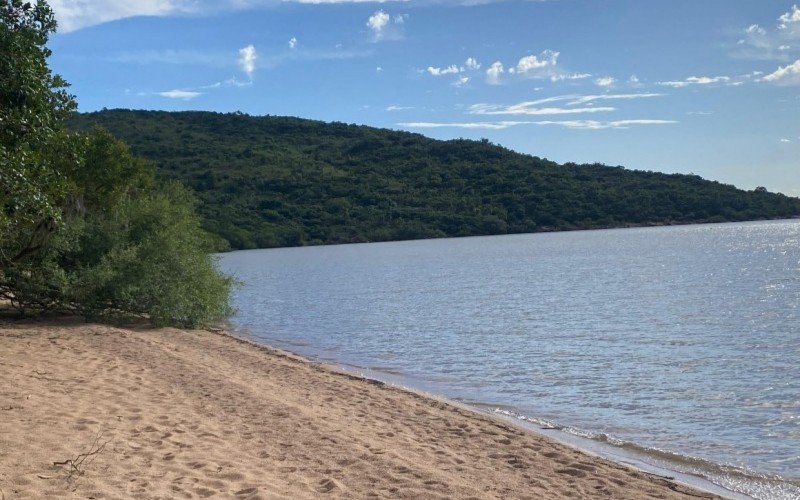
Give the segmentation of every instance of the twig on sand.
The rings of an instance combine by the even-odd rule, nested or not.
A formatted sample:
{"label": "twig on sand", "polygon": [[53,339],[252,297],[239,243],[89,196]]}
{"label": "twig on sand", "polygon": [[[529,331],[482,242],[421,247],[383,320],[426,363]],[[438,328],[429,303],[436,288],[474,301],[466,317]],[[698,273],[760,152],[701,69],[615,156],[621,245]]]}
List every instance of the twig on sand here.
{"label": "twig on sand", "polygon": [[72,479],[76,475],[83,475],[87,466],[100,454],[111,441],[110,439],[101,444],[100,441],[103,435],[104,431],[100,430],[95,437],[87,452],[78,454],[75,458],[62,461],[54,461],[52,465],[59,466],[69,466],[67,480]]}

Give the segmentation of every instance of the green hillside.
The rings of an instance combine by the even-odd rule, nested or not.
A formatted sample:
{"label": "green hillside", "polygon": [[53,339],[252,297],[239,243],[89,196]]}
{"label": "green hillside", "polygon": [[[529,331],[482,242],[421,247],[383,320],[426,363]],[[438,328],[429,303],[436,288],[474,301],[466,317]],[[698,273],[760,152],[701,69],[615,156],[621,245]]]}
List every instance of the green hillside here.
{"label": "green hillside", "polygon": [[417,134],[338,123],[327,123],[296,118],[203,112],[178,112],[108,110],[75,116],[71,125],[80,129],[100,125],[128,143],[134,152],[155,162],[162,177],[180,179],[197,191],[206,228],[228,240],[233,248],[267,247],[513,233],[654,224],[732,221],[799,216],[800,200],[764,190],[746,191],[695,176],[629,170],[601,165],[559,164],[533,156],[523,155],[485,141],[430,139]]}

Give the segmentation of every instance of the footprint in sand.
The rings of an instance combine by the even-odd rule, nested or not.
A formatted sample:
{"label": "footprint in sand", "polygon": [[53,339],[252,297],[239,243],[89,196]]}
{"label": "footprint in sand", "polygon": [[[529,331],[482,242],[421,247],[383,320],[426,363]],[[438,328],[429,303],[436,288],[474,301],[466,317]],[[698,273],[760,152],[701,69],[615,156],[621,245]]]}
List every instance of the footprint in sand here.
{"label": "footprint in sand", "polygon": [[568,475],[574,477],[584,477],[586,476],[586,472],[582,470],[571,468],[566,468],[562,469],[557,469],[556,472],[560,474],[563,474]]}
{"label": "footprint in sand", "polygon": [[257,487],[249,487],[236,491],[234,494],[237,496],[249,496],[254,494],[257,493],[258,489]]}
{"label": "footprint in sand", "polygon": [[315,490],[320,493],[330,493],[336,490],[342,490],[341,486],[335,479],[331,478],[327,478],[320,481],[316,486]]}

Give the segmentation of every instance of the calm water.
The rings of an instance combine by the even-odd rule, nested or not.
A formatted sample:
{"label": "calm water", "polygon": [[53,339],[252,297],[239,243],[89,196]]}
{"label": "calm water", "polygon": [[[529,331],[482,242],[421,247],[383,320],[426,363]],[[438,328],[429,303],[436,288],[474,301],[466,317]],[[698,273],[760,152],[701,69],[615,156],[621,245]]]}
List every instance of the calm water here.
{"label": "calm water", "polygon": [[238,313],[232,322],[258,339],[304,354],[401,377],[405,384],[509,414],[559,426],[570,432],[636,450],[675,469],[702,474],[731,489],[762,498],[800,498],[800,221],[791,221],[576,232],[249,251],[223,255],[221,266],[245,282],[234,298]]}

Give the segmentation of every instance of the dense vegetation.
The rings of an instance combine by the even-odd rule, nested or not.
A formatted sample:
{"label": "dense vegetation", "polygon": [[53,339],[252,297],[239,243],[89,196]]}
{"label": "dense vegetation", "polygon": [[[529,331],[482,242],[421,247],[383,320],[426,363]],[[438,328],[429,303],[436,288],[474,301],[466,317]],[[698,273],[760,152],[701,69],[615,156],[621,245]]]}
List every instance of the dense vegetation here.
{"label": "dense vegetation", "polygon": [[790,217],[800,214],[800,200],[764,190],[746,191],[691,175],[671,175],[598,165],[557,164],[543,159],[517,153],[485,141],[438,141],[416,134],[338,123],[326,123],[296,118],[196,112],[105,110],[73,117],[72,125],[83,130],[99,124],[130,144],[133,151],[154,161],[161,176],[186,182],[198,194],[205,228],[225,238],[233,248],[243,248],[530,232],[635,225],[730,221]]}
{"label": "dense vegetation", "polygon": [[158,183],[151,163],[132,155],[125,144],[101,129],[76,133],[67,131],[66,120],[76,107],[73,97],[66,92],[66,83],[48,69],[46,42],[56,26],[52,11],[44,0],[34,5],[17,0],[0,0],[0,219],[0,298],[24,313],[40,313],[52,310],[76,312],[90,318],[146,317],[156,324],[201,325],[227,316],[231,280],[219,274],[208,252],[212,238],[201,228],[192,192],[174,182]]}

